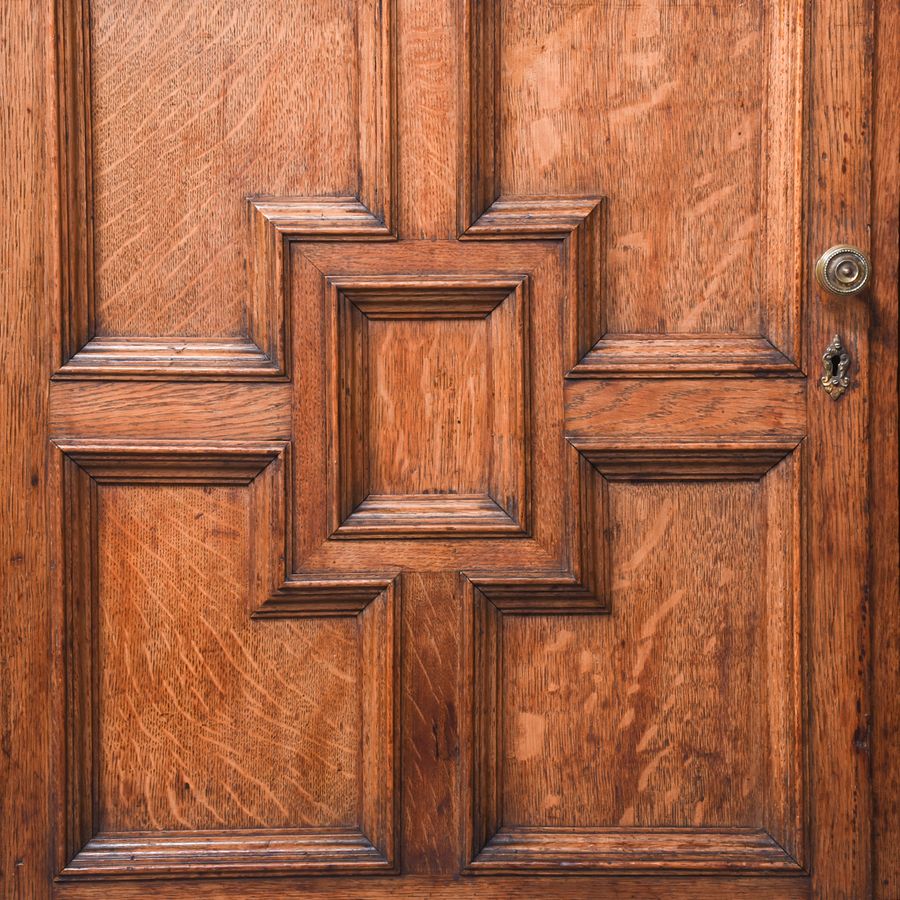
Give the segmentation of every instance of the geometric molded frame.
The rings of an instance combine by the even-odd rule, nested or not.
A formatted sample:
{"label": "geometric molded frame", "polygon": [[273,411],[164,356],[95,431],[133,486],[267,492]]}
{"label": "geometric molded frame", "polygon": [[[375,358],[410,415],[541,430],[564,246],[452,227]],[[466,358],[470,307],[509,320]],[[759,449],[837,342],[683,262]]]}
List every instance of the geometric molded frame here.
{"label": "geometric molded frame", "polygon": [[[385,576],[336,578],[295,576],[289,584],[285,581],[286,530],[290,528],[284,501],[290,447],[285,442],[136,444],[61,442],[65,588],[57,618],[64,649],[56,714],[65,724],[65,738],[59,750],[57,785],[61,802],[57,868],[59,879],[255,874],[268,875],[395,871],[397,827],[398,651],[399,579]],[[96,788],[97,726],[95,720],[98,484],[243,485],[249,490],[255,520],[268,525],[251,534],[251,615],[264,628],[266,618],[355,617],[360,665],[359,714],[363,731],[360,743],[358,822],[355,826],[100,833],[95,826],[99,813]]]}
{"label": "geometric molded frame", "polygon": [[[436,260],[428,241],[400,241],[395,247],[362,246],[353,254],[325,245],[296,253],[294,264],[307,292],[294,345],[322,349],[323,363],[311,378],[294,383],[294,423],[325,422],[324,433],[311,435],[306,453],[296,460],[299,493],[292,494],[299,525],[293,549],[305,569],[352,572],[357,551],[370,568],[413,566],[404,549],[388,547],[396,538],[439,539],[447,570],[464,571],[515,605],[598,612],[605,609],[604,566],[599,558],[592,468],[564,438],[563,374],[576,356],[583,322],[583,274],[592,268],[597,218],[595,200],[517,204],[455,243],[438,248]],[[444,403],[442,391],[465,380],[467,395],[462,440],[452,433],[460,407],[456,398]],[[440,448],[441,465],[403,467],[424,445]],[[468,507],[474,489],[491,515],[479,521]],[[433,439],[448,420],[452,437],[445,445]],[[388,455],[399,440],[406,443],[397,465]],[[407,439],[411,421],[431,431]],[[364,382],[370,376],[380,392],[376,404]],[[379,442],[371,459],[366,446],[368,433]],[[427,514],[412,520],[411,499]],[[427,384],[428,404],[420,402],[419,384]],[[505,476],[491,484],[490,474],[501,468]],[[441,481],[462,457],[467,463]],[[375,493],[379,509],[364,503]],[[498,453],[494,431],[504,438]]]}
{"label": "geometric molded frame", "polygon": [[[760,827],[580,827],[523,825],[504,822],[502,761],[505,757],[502,722],[503,710],[504,616],[600,613],[609,609],[552,606],[544,602],[521,602],[496,579],[488,580],[463,576],[464,673],[461,683],[466,712],[462,719],[469,732],[463,736],[463,870],[469,874],[590,873],[694,872],[712,874],[743,873],[805,873],[804,789],[802,656],[800,643],[802,598],[796,548],[800,538],[799,486],[802,468],[802,446],[796,440],[716,445],[697,441],[642,448],[594,441],[574,443],[584,461],[595,467],[604,508],[607,481],[650,482],[753,481],[763,485],[767,515],[785,523],[789,541],[779,529],[766,530],[766,563],[781,574],[765,584],[771,601],[781,603],[781,613],[769,628],[784,629],[772,641],[781,648],[779,659],[770,658],[770,670],[785,678],[784,703],[769,710],[770,724],[783,740],[777,772],[770,774],[774,791],[783,790],[782,802],[767,801],[766,823]],[[599,516],[608,521],[605,509]]]}
{"label": "geometric molded frame", "polygon": [[[441,276],[334,276],[326,278],[326,298],[329,308],[328,425],[331,466],[329,493],[330,532],[332,538],[417,538],[506,537],[527,534],[528,408],[527,334],[529,278],[522,276],[445,275]],[[409,494],[373,489],[371,460],[378,438],[371,417],[372,399],[380,393],[369,337],[375,323],[399,323],[414,320],[437,335],[448,320],[471,320],[481,340],[477,357],[484,367],[481,426],[490,433],[488,457],[481,460],[480,492],[463,494],[429,485],[428,492]],[[404,422],[406,430],[416,431],[419,421]]]}

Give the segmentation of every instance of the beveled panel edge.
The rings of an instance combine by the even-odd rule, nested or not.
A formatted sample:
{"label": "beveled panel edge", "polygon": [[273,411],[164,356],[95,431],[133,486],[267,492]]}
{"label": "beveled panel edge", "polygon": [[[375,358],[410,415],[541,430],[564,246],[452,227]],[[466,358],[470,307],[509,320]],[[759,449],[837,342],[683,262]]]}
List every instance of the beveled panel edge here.
{"label": "beveled panel edge", "polygon": [[[329,540],[374,539],[435,539],[528,537],[531,512],[531,438],[530,431],[531,375],[528,351],[532,277],[526,274],[513,275],[449,273],[438,275],[391,274],[335,275],[321,274],[328,312],[326,334],[326,403],[327,439],[331,448],[327,503]],[[518,500],[514,516],[495,497],[495,483],[481,498],[486,508],[478,515],[459,516],[460,495],[428,495],[436,516],[416,518],[404,510],[413,498],[407,495],[371,495],[365,468],[370,450],[368,427],[355,435],[350,425],[357,418],[365,422],[368,416],[358,408],[367,389],[368,374],[351,333],[353,320],[464,319],[490,319],[493,312],[509,301],[515,304],[517,342],[511,347],[498,347],[494,352],[511,352],[517,364],[513,375],[519,386],[519,402],[514,409],[522,439],[515,463]],[[367,341],[365,326],[361,328],[363,342]],[[378,500],[378,510],[372,508],[372,500]]]}
{"label": "beveled panel edge", "polygon": [[764,376],[803,377],[803,371],[765,337],[750,335],[639,335],[607,334],[602,337],[565,377],[572,379],[654,378],[747,378]]}
{"label": "beveled panel edge", "polygon": [[57,876],[57,881],[96,880],[117,880],[121,878],[173,878],[187,875],[204,877],[240,874],[273,875],[343,872],[393,871],[393,866],[361,831],[313,829],[296,830],[235,829],[221,832],[202,831],[98,833],[68,863]]}
{"label": "beveled panel edge", "polygon": [[744,442],[739,441],[717,442],[696,440],[644,442],[638,441],[623,441],[619,442],[570,436],[567,440],[609,481],[758,481],[800,445],[798,439],[775,439],[768,441]]}
{"label": "beveled panel edge", "polygon": [[476,495],[456,495],[425,494],[421,495],[369,495],[345,518],[331,535],[329,539],[383,539],[387,536],[414,539],[446,539],[470,537],[496,537],[527,536],[526,528],[488,494]]}
{"label": "beveled panel edge", "polygon": [[764,829],[740,828],[535,828],[504,827],[497,832],[466,868],[471,873],[586,871],[590,872],[619,871],[698,872],[735,874],[744,871],[806,874],[798,862]]}

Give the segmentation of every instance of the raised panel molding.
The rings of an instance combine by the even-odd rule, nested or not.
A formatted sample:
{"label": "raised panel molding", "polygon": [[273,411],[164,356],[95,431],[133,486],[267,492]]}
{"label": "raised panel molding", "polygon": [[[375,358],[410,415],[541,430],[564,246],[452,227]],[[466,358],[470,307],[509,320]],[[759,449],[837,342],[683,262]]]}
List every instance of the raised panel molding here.
{"label": "raised panel molding", "polygon": [[609,195],[575,197],[503,196],[499,167],[501,63],[501,8],[499,0],[466,0],[464,5],[463,86],[461,101],[461,148],[458,228],[461,240],[561,240],[567,242],[570,255],[570,294],[579,296],[574,356],[567,378],[620,378],[802,376],[799,322],[802,278],[802,145],[805,13],[802,5],[782,0],[766,13],[770,62],[766,80],[769,92],[764,129],[766,145],[760,176],[771,213],[767,218],[781,227],[766,227],[764,244],[756,249],[763,257],[764,287],[760,334],[620,334],[607,331],[603,294],[603,270]]}
{"label": "raised panel molding", "polygon": [[[767,803],[771,824],[764,827],[526,827],[504,821],[502,762],[505,756],[502,722],[505,706],[501,690],[504,659],[503,616],[579,614],[610,611],[556,598],[546,590],[530,596],[514,578],[462,576],[465,671],[461,678],[468,731],[463,742],[464,830],[462,869],[471,874],[589,872],[693,871],[711,873],[742,872],[805,872],[804,788],[806,767],[802,752],[803,691],[800,686],[801,656],[797,639],[803,594],[796,574],[786,574],[787,583],[765,586],[775,602],[784,603],[794,637],[787,640],[787,659],[768,663],[785,676],[791,707],[782,719],[787,745],[777,748],[783,759],[770,789],[785,791],[782,808],[774,798]],[[780,473],[767,488],[766,513],[776,525],[764,539],[785,573],[797,572],[801,523],[798,504],[802,446],[793,440],[777,443],[716,445],[698,443],[644,448],[623,446],[581,445],[584,464],[596,467],[601,481],[598,520],[608,522],[606,482],[751,480],[766,483],[775,471]],[[606,577],[613,577],[608,562],[603,566]]]}
{"label": "raised panel molding", "polygon": [[[566,270],[554,251],[517,245],[465,246],[451,242],[433,251],[423,242],[402,242],[391,248],[368,247],[349,264],[335,248],[310,247],[297,267],[310,292],[320,291],[322,319],[311,315],[297,341],[325,340],[321,383],[295,384],[295,422],[325,420],[323,446],[312,440],[299,468],[306,508],[300,553],[338,572],[355,556],[386,559],[406,567],[404,540],[432,541],[421,553],[441,555],[443,565],[508,594],[511,603],[602,611],[606,603],[593,485],[597,473],[563,438],[565,415],[560,387],[567,355],[560,352],[559,336],[573,335],[578,291],[563,296],[558,276]],[[477,437],[457,442],[436,431],[432,447],[439,447],[443,472],[463,470],[477,482],[476,491],[438,482],[409,485],[406,474],[418,466],[416,451],[434,422],[410,418],[412,410],[441,421],[444,390],[469,391],[466,419],[477,427]],[[427,375],[428,407],[404,406],[403,395],[417,395],[425,371],[420,360],[435,357],[445,326],[464,362],[445,362]],[[486,330],[482,338],[462,339],[450,326],[470,324]],[[431,348],[407,370],[402,358],[409,346]],[[382,402],[391,410],[389,429],[377,425]],[[303,487],[324,476],[326,490],[313,493]],[[558,516],[560,531],[549,536],[546,523]],[[538,452],[554,464],[540,469],[534,460]],[[428,270],[431,252],[438,254],[438,272]]]}
{"label": "raised panel molding", "polygon": [[[290,444],[282,441],[251,443],[92,443],[75,441],[56,445],[63,454],[62,486],[63,496],[65,594],[59,614],[64,643],[63,683],[58,712],[65,725],[65,746],[60,748],[59,779],[61,803],[59,879],[181,875],[274,874],[396,870],[399,707],[400,577],[379,575],[337,576],[292,573],[288,545],[290,505],[286,501]],[[250,491],[253,520],[251,555],[250,614],[254,619],[288,618],[351,617],[357,619],[360,663],[360,720],[363,726],[358,827],[202,831],[102,833],[95,826],[95,760],[97,747],[94,719],[98,484],[243,485]]]}
{"label": "raised panel molding", "polygon": [[607,481],[709,481],[760,480],[798,446],[799,442],[795,440],[748,443],[713,443],[700,441],[662,442],[644,445],[634,442],[613,443],[570,437],[569,441]]}
{"label": "raised panel molding", "polygon": [[88,0],[57,0],[57,78],[59,99],[61,245],[63,254],[61,290],[61,345],[56,378],[182,379],[229,380],[285,379],[290,373],[288,354],[289,332],[285,285],[287,261],[284,244],[291,241],[395,240],[394,210],[396,205],[395,149],[394,0],[360,0],[358,50],[360,85],[358,123],[360,166],[356,196],[296,197],[247,196],[247,256],[251,272],[251,288],[246,303],[246,333],[239,337],[111,337],[97,334],[94,293],[94,249],[92,199],[92,138],[90,64],[90,8]]}
{"label": "raised panel molding", "polygon": [[[329,304],[329,430],[332,466],[330,513],[332,538],[414,538],[511,536],[527,534],[528,515],[529,405],[527,338],[529,281],[527,277],[463,276],[371,277],[332,276],[326,279]],[[483,384],[486,417],[494,429],[491,458],[482,460],[484,490],[476,494],[450,493],[429,485],[428,492],[413,494],[373,489],[370,482],[373,448],[370,397],[382,394],[372,363],[369,335],[370,322],[405,322],[416,319],[434,331],[441,328],[442,320],[485,320],[483,358],[493,382]],[[419,423],[411,420],[403,428],[414,432]]]}

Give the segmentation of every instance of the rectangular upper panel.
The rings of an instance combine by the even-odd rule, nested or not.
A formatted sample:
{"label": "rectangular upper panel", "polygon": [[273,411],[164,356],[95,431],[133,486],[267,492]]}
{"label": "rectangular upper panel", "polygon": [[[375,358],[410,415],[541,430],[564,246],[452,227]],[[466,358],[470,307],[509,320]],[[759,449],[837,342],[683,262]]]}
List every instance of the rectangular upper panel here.
{"label": "rectangular upper panel", "polygon": [[[718,4],[648,0],[536,4],[522,0],[497,3],[498,83],[492,86],[490,74],[480,74],[483,91],[497,95],[496,190],[502,196],[553,195],[603,195],[607,201],[602,269],[603,331],[610,335],[760,335],[793,360],[797,359],[796,309],[799,289],[800,128],[802,61],[802,4],[779,0]],[[475,68],[491,38],[489,4],[472,6]],[[605,347],[606,355],[616,356],[616,347]]]}
{"label": "rectangular upper panel", "polygon": [[212,3],[183,0],[161,4],[97,0],[61,0],[58,23],[63,225],[63,342],[59,375],[70,377],[261,377],[283,377],[286,371],[282,246],[284,235],[331,237],[351,231],[390,238],[392,17],[378,0],[333,0],[300,6],[288,0]]}

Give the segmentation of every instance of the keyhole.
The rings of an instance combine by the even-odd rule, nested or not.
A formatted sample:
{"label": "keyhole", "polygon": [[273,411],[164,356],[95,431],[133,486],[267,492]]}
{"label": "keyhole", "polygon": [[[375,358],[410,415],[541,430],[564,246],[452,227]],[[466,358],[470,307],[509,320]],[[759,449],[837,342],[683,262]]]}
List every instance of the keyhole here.
{"label": "keyhole", "polygon": [[837,352],[830,354],[829,359],[831,370],[832,375],[836,376],[838,374],[840,361],[841,359],[841,354]]}

